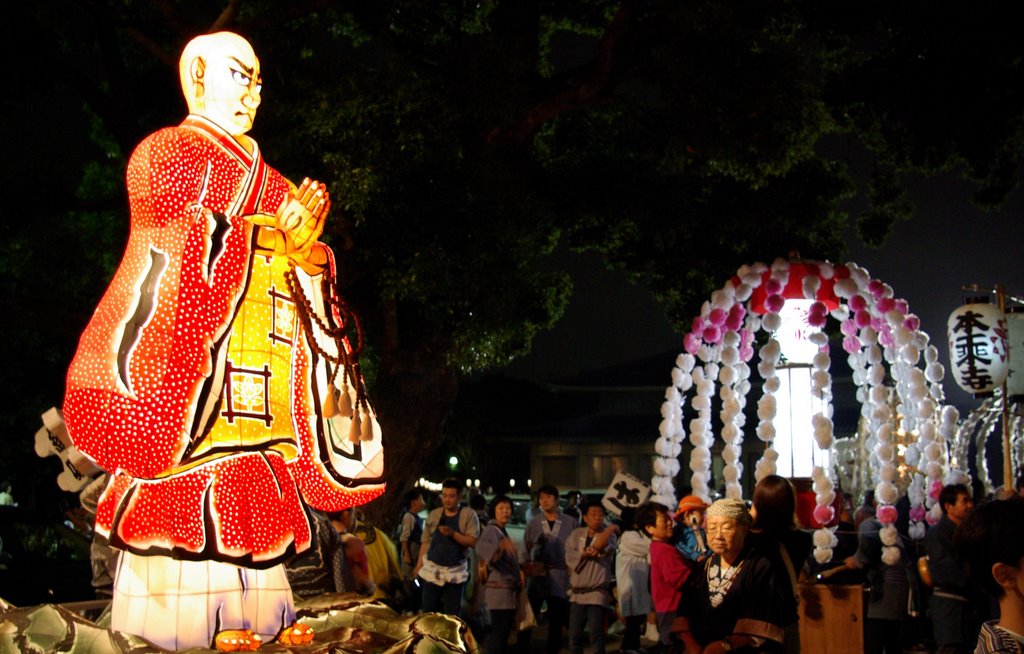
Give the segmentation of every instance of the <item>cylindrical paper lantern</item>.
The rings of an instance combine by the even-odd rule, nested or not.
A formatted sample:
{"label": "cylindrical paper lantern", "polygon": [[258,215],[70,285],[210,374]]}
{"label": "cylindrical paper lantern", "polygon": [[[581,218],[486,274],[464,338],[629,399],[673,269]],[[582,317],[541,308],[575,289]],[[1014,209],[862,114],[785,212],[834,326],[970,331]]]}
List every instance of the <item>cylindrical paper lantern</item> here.
{"label": "cylindrical paper lantern", "polygon": [[1005,315],[997,306],[988,302],[988,297],[968,298],[967,303],[953,311],[947,323],[947,331],[953,377],[960,387],[976,396],[988,394],[1005,381],[1009,371],[1009,359],[1007,351],[1007,328]]}

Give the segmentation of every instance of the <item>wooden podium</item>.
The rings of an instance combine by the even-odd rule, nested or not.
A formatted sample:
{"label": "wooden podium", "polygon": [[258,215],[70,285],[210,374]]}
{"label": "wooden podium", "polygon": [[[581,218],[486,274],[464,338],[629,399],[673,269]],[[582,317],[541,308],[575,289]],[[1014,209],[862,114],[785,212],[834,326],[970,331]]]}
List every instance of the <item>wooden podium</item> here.
{"label": "wooden podium", "polygon": [[801,584],[800,588],[799,621],[802,652],[827,652],[831,654],[862,654],[864,650],[864,586],[858,585]]}

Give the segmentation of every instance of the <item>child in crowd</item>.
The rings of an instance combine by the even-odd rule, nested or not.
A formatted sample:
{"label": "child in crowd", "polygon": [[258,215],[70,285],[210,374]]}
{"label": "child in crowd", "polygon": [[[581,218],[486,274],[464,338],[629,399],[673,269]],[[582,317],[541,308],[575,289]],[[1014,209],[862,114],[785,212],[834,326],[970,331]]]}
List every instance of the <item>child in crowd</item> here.
{"label": "child in crowd", "polygon": [[679,641],[672,636],[672,625],[681,597],[681,590],[691,571],[691,565],[673,544],[674,520],[667,507],[658,503],[651,502],[641,506],[637,511],[636,520],[638,527],[646,532],[652,539],[650,550],[651,578],[651,594],[655,610],[659,636],[659,645],[669,651],[679,651]]}
{"label": "child in crowd", "polygon": [[646,532],[636,527],[634,508],[628,507],[622,510],[621,525],[624,530],[621,534],[615,559],[616,584],[619,613],[625,625],[625,629],[620,646],[620,651],[634,653],[641,649],[641,632],[646,623],[648,614],[652,613],[653,607],[649,587],[650,572],[649,553],[651,540]]}
{"label": "child in crowd", "polygon": [[602,546],[605,517],[604,507],[599,502],[587,505],[583,512],[584,527],[576,528],[570,535],[565,547],[565,559],[569,572],[570,594],[569,628],[570,650],[572,654],[583,654],[584,626],[589,634],[594,654],[605,654],[605,616],[611,601],[611,591],[613,554],[617,546],[617,537],[613,534],[604,534],[608,542]]}
{"label": "child in crowd", "polygon": [[675,516],[676,524],[674,530],[677,550],[688,560],[697,563],[702,562],[709,554],[705,532],[703,528],[704,514],[708,506],[705,502],[695,495],[689,495],[682,498],[679,502]]}
{"label": "child in crowd", "polygon": [[957,553],[966,564],[973,580],[990,595],[998,601],[1000,612],[999,620],[987,622],[983,625],[977,641],[976,654],[1004,654],[1024,651],[1024,499],[1015,498],[988,502],[971,512],[956,529],[954,543]]}

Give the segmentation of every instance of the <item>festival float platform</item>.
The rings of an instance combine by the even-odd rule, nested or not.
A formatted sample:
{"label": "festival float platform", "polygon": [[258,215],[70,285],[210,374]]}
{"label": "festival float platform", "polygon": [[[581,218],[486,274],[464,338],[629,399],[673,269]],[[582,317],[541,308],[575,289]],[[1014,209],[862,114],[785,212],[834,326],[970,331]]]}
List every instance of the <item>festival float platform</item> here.
{"label": "festival float platform", "polygon": [[[316,654],[479,654],[480,650],[465,621],[446,615],[431,612],[404,617],[380,601],[336,594],[326,594],[295,604],[299,623],[310,626],[315,632],[314,641],[303,646],[284,646],[275,642],[266,643],[257,651],[270,653],[297,652]],[[171,651],[155,646],[140,637],[109,629],[105,624],[108,616],[102,616],[94,623],[71,610],[86,603],[65,605],[47,604],[17,608],[0,599],[0,654],[30,653],[35,654],[61,653],[76,654],[136,654]],[[196,653],[216,651],[211,649],[193,648],[184,651]]]}

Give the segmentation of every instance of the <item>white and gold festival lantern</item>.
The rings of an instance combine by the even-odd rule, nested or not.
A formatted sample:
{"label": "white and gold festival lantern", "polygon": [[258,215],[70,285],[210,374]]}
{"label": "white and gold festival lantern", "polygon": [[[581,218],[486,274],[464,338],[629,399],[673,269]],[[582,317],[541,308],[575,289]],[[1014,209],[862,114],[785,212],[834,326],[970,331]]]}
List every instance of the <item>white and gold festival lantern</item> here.
{"label": "white and gold festival lantern", "polygon": [[952,374],[957,384],[966,391],[976,396],[986,396],[1006,381],[1010,368],[1007,344],[1007,324],[1006,317],[1000,307],[989,302],[987,297],[974,297],[953,311],[947,322],[947,332]]}

